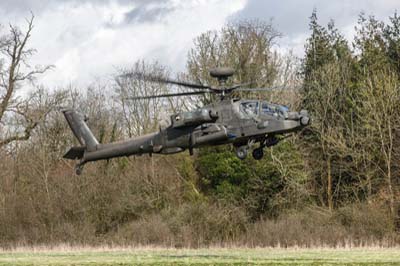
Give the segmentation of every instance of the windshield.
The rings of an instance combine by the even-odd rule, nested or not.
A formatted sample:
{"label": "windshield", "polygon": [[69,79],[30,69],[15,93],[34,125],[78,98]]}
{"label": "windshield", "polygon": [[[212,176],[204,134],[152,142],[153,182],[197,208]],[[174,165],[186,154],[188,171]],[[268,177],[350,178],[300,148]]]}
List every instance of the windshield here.
{"label": "windshield", "polygon": [[276,107],[264,102],[263,104],[262,102],[262,113],[264,114],[268,114],[273,115],[276,111]]}
{"label": "windshield", "polygon": [[262,114],[265,114],[273,116],[281,116],[286,118],[287,114],[288,110],[289,111],[288,107],[280,105],[273,104],[265,102],[262,102],[261,109]]}
{"label": "windshield", "polygon": [[249,117],[253,117],[257,116],[258,112],[258,102],[256,101],[249,101],[247,102],[242,102],[240,106],[240,109],[243,114]]}

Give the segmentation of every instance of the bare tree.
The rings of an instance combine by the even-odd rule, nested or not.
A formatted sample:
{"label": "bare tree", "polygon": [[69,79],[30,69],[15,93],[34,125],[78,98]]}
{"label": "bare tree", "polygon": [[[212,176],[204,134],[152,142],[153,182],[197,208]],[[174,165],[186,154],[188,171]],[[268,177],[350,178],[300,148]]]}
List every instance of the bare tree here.
{"label": "bare tree", "polygon": [[29,81],[33,81],[36,76],[45,72],[51,68],[51,66],[42,66],[30,67],[29,60],[36,50],[28,48],[28,43],[30,39],[33,28],[33,24],[34,16],[27,20],[27,28],[24,33],[17,27],[10,24],[8,33],[0,37],[0,147],[10,143],[14,141],[25,140],[29,139],[32,131],[47,114],[50,109],[32,109],[30,104],[36,96],[34,94],[27,98],[17,97],[17,91]]}
{"label": "bare tree", "polygon": [[364,83],[365,88],[359,102],[362,102],[362,117],[364,124],[364,133],[363,138],[370,141],[363,143],[366,151],[373,156],[370,162],[375,169],[375,178],[379,180],[382,176],[385,182],[384,183],[386,199],[389,204],[390,212],[395,222],[398,217],[398,212],[396,204],[397,197],[396,188],[396,180],[398,180],[398,172],[396,163],[396,159],[399,156],[398,135],[400,131],[400,117],[399,106],[400,102],[399,83],[397,73],[386,70],[381,70],[367,78]]}
{"label": "bare tree", "polygon": [[[217,81],[209,76],[209,70],[214,67],[227,66],[234,68],[236,74],[228,82],[235,83],[250,83],[256,87],[261,87],[277,85],[276,83],[282,84],[286,82],[289,78],[281,78],[280,74],[288,74],[292,72],[288,64],[286,70],[284,65],[289,62],[281,57],[273,48],[281,34],[275,30],[271,23],[255,20],[249,21],[242,21],[231,23],[227,25],[219,31],[210,31],[201,35],[194,40],[194,48],[191,49],[188,55],[187,72],[188,72],[187,79],[210,85],[217,85]],[[259,93],[258,96],[265,98],[266,93]],[[210,101],[206,97],[205,102]]]}
{"label": "bare tree", "polygon": [[348,119],[347,114],[344,110],[348,110],[347,104],[353,99],[349,96],[349,90],[342,84],[342,80],[347,80],[347,72],[341,70],[341,66],[337,63],[333,64],[327,64],[314,72],[309,86],[313,89],[308,91],[306,96],[309,109],[313,111],[313,123],[309,129],[313,132],[315,140],[317,140],[318,145],[313,144],[311,155],[317,154],[320,160],[312,160],[313,164],[311,167],[322,184],[318,184],[317,187],[323,186],[323,193],[317,193],[320,197],[321,202],[327,205],[331,211],[334,207],[334,196],[340,192],[340,183],[337,172],[341,172],[345,166],[344,159],[348,157],[355,158],[359,157],[355,149],[349,144],[354,143],[353,125],[352,121]]}
{"label": "bare tree", "polygon": [[[169,86],[159,83],[146,81],[135,77],[134,75],[127,75],[122,78],[120,77],[116,79],[117,85],[116,89],[117,101],[121,108],[124,122],[124,125],[127,129],[127,133],[129,137],[137,136],[154,131],[156,130],[160,121],[167,118],[166,116],[168,112],[169,106],[168,100],[161,98],[156,98],[137,100],[132,100],[133,97],[144,97],[161,94],[168,92]],[[127,71],[122,71],[122,73],[140,73],[145,75],[158,76],[156,77],[166,76],[166,69],[157,63],[149,64],[142,61],[137,61],[131,70]]]}

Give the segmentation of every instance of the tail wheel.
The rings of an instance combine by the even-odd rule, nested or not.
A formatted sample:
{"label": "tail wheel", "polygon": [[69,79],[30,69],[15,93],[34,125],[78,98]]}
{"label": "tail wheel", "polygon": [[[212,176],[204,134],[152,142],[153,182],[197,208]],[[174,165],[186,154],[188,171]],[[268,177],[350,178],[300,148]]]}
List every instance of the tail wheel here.
{"label": "tail wheel", "polygon": [[247,146],[241,146],[237,148],[236,151],[236,155],[239,159],[243,160],[247,157],[248,151],[248,150]]}
{"label": "tail wheel", "polygon": [[263,148],[257,148],[253,150],[252,155],[255,160],[261,160],[263,158],[264,154]]}
{"label": "tail wheel", "polygon": [[75,167],[75,171],[76,175],[81,175],[83,171],[83,165],[79,164],[78,163]]}

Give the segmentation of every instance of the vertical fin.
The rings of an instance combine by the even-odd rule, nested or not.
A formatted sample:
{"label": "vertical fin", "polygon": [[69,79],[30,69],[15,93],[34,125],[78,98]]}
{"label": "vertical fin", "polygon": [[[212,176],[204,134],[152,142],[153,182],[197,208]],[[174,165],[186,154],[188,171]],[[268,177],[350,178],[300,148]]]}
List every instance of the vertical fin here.
{"label": "vertical fin", "polygon": [[68,109],[62,111],[69,125],[75,136],[78,140],[82,146],[86,146],[87,150],[90,151],[96,150],[98,144],[99,144],[97,140],[81,116],[73,110],[72,109]]}

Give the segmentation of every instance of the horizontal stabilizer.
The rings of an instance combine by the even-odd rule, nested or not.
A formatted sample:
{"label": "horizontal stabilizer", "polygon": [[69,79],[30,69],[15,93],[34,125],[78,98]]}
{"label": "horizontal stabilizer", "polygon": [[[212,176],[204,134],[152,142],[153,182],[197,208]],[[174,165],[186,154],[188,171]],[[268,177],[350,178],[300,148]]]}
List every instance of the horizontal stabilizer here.
{"label": "horizontal stabilizer", "polygon": [[78,159],[84,158],[83,157],[84,153],[86,148],[83,146],[79,146],[81,147],[74,147],[70,148],[68,152],[62,157],[64,158],[73,160]]}

